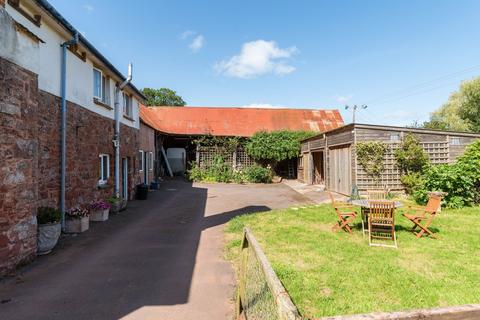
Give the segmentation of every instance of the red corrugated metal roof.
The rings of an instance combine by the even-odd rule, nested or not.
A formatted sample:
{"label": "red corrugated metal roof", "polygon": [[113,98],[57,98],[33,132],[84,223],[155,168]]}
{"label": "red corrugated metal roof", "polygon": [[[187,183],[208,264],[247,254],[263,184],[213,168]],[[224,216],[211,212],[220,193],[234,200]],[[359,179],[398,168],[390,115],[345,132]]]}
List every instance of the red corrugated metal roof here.
{"label": "red corrugated metal roof", "polygon": [[334,129],[345,124],[338,110],[287,109],[247,108],[212,107],[150,107],[140,106],[140,117],[145,123],[159,131],[167,134],[188,135],[242,136],[248,137],[261,130],[269,131],[284,130],[282,129],[322,132]]}

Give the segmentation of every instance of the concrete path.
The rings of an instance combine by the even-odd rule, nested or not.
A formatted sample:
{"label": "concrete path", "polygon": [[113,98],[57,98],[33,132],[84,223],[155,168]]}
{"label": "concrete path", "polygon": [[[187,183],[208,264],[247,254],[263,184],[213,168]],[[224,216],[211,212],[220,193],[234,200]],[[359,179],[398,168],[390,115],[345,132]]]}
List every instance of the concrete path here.
{"label": "concrete path", "polygon": [[162,183],[161,190],[150,193],[149,200],[131,202],[128,209],[105,222],[92,224],[90,230],[80,236],[66,236],[52,254],[40,258],[22,270],[18,276],[0,282],[0,319],[143,319],[232,319],[235,283],[233,268],[223,257],[223,225],[234,216],[248,212],[257,212],[309,202],[310,201],[284,184],[260,185],[191,184],[180,180]]}

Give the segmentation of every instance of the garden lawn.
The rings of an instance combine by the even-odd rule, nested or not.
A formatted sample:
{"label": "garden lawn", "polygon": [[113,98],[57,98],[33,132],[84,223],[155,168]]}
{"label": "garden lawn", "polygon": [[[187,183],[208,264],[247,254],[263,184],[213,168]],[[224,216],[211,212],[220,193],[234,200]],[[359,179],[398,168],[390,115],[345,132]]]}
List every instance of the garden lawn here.
{"label": "garden lawn", "polygon": [[335,233],[330,230],[337,217],[329,204],[310,207],[293,208],[241,216],[235,218],[226,225],[227,257],[237,264],[243,228],[248,226],[256,237],[278,276],[284,285],[303,316],[310,318],[325,316],[401,310],[480,303],[480,207],[452,210],[444,210],[436,216],[431,229],[439,234],[438,240],[427,237],[417,239],[409,230],[413,224],[397,212],[396,224],[398,249],[368,246],[368,237],[362,238],[360,216],[352,236],[344,231]]}

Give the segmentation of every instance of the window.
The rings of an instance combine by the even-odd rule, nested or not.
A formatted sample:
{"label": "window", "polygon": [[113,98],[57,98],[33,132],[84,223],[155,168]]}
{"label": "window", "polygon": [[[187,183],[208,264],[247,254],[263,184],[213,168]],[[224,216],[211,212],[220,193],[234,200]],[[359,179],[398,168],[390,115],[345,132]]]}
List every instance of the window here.
{"label": "window", "polygon": [[132,97],[129,95],[125,93],[123,93],[123,113],[125,116],[132,117]]}
{"label": "window", "polygon": [[106,184],[108,179],[110,175],[109,170],[109,155],[105,154],[101,154],[99,155],[100,161],[100,168],[99,183],[100,185],[105,184]]}
{"label": "window", "polygon": [[139,171],[142,172],[143,172],[144,168],[144,152],[143,150],[139,150],[138,153],[137,157],[138,155]]}
{"label": "window", "polygon": [[102,94],[102,86],[103,88],[102,80],[103,76],[101,71],[97,69],[93,69],[93,96],[98,99],[101,100],[102,100],[103,95]]}
{"label": "window", "polygon": [[390,141],[393,142],[399,142],[400,140],[400,133],[391,133],[390,137]]}
{"label": "window", "polygon": [[153,171],[153,152],[149,152],[148,155],[148,167],[149,171]]}
{"label": "window", "polygon": [[94,98],[105,104],[110,104],[110,79],[105,76],[100,70],[94,68],[93,71],[93,83],[94,87],[93,90],[93,94]]}
{"label": "window", "polygon": [[452,137],[451,139],[450,137],[450,144],[453,145],[461,145],[461,143],[460,138],[456,137]]}
{"label": "window", "polygon": [[110,105],[110,79],[104,76],[102,76],[102,97],[101,101],[106,104]]}

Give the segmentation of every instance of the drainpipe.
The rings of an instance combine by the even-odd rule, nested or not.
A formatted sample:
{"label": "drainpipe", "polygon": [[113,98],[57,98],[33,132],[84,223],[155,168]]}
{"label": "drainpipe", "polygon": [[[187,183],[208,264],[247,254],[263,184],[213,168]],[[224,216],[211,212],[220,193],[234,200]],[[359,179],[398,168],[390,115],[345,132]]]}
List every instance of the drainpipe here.
{"label": "drainpipe", "polygon": [[120,180],[119,176],[120,168],[120,105],[119,100],[120,92],[131,82],[132,78],[132,64],[130,63],[128,67],[128,75],[126,80],[116,87],[114,101],[115,129],[113,142],[115,149],[115,179],[114,192],[116,197],[120,199]]}
{"label": "drainpipe", "polygon": [[66,102],[66,70],[67,54],[67,50],[69,46],[77,44],[79,39],[78,33],[75,33],[74,38],[61,44],[62,51],[61,70],[61,186],[60,203],[61,219],[62,231],[66,230],[65,229],[65,204],[66,174],[66,115],[67,111]]}

